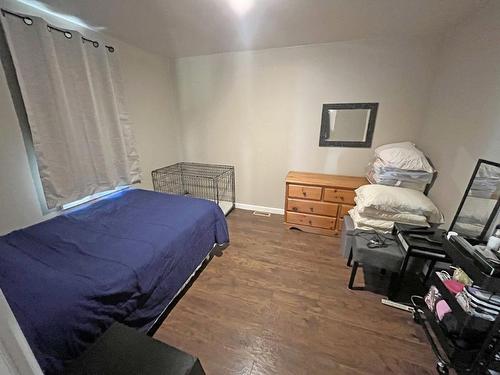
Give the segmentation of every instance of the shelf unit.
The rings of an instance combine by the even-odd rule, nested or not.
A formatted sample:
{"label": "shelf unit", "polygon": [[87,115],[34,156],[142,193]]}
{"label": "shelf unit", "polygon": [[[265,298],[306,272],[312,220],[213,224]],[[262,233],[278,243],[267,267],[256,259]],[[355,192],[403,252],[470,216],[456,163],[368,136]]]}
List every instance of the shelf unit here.
{"label": "shelf unit", "polygon": [[[500,371],[500,357],[495,355],[500,352],[500,317],[493,322],[468,314],[457,301],[455,297],[446,287],[435,271],[430,280],[430,284],[436,286],[442,297],[450,307],[457,322],[457,331],[463,334],[471,327],[483,332],[479,341],[477,336],[472,345],[466,346],[467,340],[461,340],[459,335],[455,337],[450,337],[437,320],[433,312],[428,309],[423,300],[419,303],[414,302],[415,307],[414,320],[422,326],[434,352],[438,359],[437,369],[440,374],[448,374],[448,368],[454,368],[458,375],[474,375],[493,374],[492,370]],[[453,264],[463,269],[471,278],[476,286],[494,293],[500,293],[500,279],[489,275],[482,270],[480,265],[453,237],[449,240],[445,239],[443,247],[447,254],[452,259]]]}
{"label": "shelf unit", "polygon": [[479,317],[476,317],[467,313],[458,302],[455,297],[447,288],[442,281],[438,276],[437,273],[433,273],[431,280],[431,285],[435,285],[438,290],[443,298],[447,303],[453,312],[458,324],[457,331],[463,332],[467,330],[467,327],[474,327],[475,330],[482,332],[488,332],[492,326],[492,322]]}
{"label": "shelf unit", "polygon": [[[420,316],[415,320],[420,323],[427,323],[427,325],[433,333],[433,336],[437,338],[439,346],[445,354],[440,356],[440,359],[444,357],[445,358],[441,360],[448,365],[447,366],[466,373],[471,368],[469,364],[473,362],[479,351],[479,348],[473,349],[465,349],[460,347],[454,340],[447,336],[447,335],[440,325],[436,320],[434,313],[430,311],[427,307],[422,305],[418,308],[423,312],[419,312]],[[426,327],[423,329],[429,329]]]}

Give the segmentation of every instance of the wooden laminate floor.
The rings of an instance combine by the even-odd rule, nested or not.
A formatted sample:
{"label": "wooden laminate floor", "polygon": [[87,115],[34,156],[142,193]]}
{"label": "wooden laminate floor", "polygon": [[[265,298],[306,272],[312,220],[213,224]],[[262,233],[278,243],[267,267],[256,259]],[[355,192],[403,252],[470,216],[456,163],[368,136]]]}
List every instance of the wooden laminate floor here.
{"label": "wooden laminate floor", "polygon": [[[384,306],[380,302],[381,296],[367,291],[350,291],[346,286],[350,271],[339,253],[339,239],[288,230],[283,225],[283,217],[277,214],[269,218],[253,216],[249,211],[235,210],[228,216],[231,244],[220,257],[214,258],[175,307],[157,332],[155,337],[199,357],[208,375],[311,374],[380,374],[418,375],[434,374],[435,360],[420,327],[415,325],[410,314]],[[364,281],[360,271],[358,283]]]}

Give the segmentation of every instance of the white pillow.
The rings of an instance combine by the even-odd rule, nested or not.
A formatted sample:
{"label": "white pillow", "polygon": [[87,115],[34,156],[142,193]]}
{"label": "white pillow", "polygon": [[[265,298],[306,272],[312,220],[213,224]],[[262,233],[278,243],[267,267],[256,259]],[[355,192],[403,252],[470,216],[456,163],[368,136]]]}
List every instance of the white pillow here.
{"label": "white pillow", "polygon": [[[364,207],[360,205],[357,207],[357,211],[361,216],[377,219],[387,220],[405,224],[420,226],[429,227],[426,216],[409,213],[398,213],[383,211],[370,207]],[[358,198],[355,198],[356,203]]]}
{"label": "white pillow", "polygon": [[365,217],[359,214],[359,212],[356,208],[349,210],[349,214],[353,221],[356,229],[367,230],[374,230],[382,232],[387,233],[391,232],[394,225],[393,221],[384,220],[376,219]]}
{"label": "white pillow", "polygon": [[410,142],[402,142],[400,143],[394,143],[381,146],[375,149],[375,155],[382,160],[387,167],[396,168],[406,170],[425,171],[429,173],[435,172],[425,156],[420,150],[416,148],[414,144]]}
{"label": "white pillow", "polygon": [[394,213],[408,213],[418,215],[422,215],[426,217],[430,223],[444,223],[443,215],[430,199],[422,193],[418,191],[410,189],[398,187],[381,185],[364,185],[355,190],[358,205],[363,209],[369,207],[377,210]]}

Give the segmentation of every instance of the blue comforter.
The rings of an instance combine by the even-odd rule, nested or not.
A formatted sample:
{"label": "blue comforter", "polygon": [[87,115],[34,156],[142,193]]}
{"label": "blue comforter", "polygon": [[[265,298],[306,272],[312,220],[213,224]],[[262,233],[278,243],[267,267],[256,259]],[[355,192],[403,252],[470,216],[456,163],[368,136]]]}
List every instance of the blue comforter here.
{"label": "blue comforter", "polygon": [[227,243],[229,239],[225,218],[219,207],[210,201],[139,190],[126,190],[85,207],[30,227],[0,237],[0,285],[36,357],[45,373],[61,373],[65,364],[79,355],[116,320],[146,331],[210,251],[215,243]]}

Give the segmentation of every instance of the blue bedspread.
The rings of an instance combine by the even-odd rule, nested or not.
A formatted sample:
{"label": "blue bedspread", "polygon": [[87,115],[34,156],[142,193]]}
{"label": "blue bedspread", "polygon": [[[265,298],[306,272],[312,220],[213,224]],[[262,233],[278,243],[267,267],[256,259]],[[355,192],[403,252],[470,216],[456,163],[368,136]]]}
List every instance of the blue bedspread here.
{"label": "blue bedspread", "polygon": [[0,285],[36,357],[46,374],[60,373],[66,363],[79,355],[116,320],[145,331],[151,325],[210,251],[214,243],[227,243],[229,239],[225,218],[219,207],[210,201],[139,190],[126,190],[85,207],[30,227],[0,237]]}

